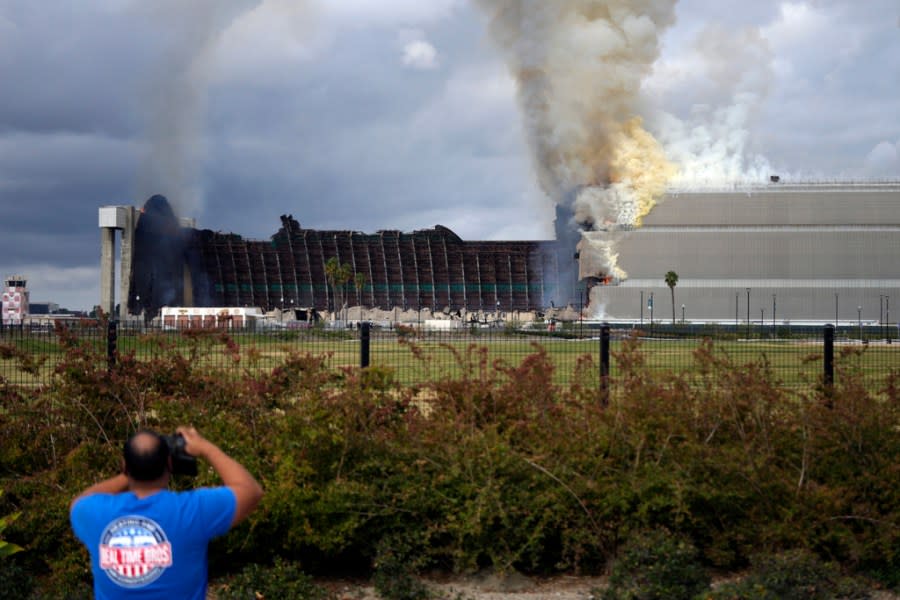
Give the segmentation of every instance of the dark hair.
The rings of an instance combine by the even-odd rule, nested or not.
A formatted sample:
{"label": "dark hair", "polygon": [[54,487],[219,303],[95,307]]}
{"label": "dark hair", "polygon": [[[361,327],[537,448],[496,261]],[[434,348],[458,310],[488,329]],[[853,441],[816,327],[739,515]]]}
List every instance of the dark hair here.
{"label": "dark hair", "polygon": [[[168,446],[158,433],[148,430],[143,430],[137,432],[126,441],[123,447],[124,464],[127,475],[138,481],[153,481],[161,477],[168,467],[169,453]],[[135,443],[135,439],[143,436],[153,436],[151,441]]]}

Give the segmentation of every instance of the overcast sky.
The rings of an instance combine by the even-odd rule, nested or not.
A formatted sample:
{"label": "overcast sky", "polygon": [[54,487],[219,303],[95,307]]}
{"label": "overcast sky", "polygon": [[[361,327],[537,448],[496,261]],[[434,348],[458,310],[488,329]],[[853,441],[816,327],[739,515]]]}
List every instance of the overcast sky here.
{"label": "overcast sky", "polygon": [[[484,7],[507,0],[353,0],[0,0],[0,272],[27,276],[32,301],[53,301],[71,309],[89,309],[99,302],[99,205],[142,204],[152,193],[166,194],[181,214],[197,218],[197,226],[265,240],[279,228],[279,215],[292,214],[304,227],[372,232],[382,229],[417,230],[443,224],[467,240],[551,239],[553,203],[541,189],[508,60],[492,39]],[[897,0],[818,0],[796,1],[681,0],[674,7],[675,23],[659,28],[659,56],[643,80],[635,111],[677,165],[704,156],[703,168],[678,183],[692,186],[708,175],[712,159],[729,178],[754,179],[777,173],[797,179],[900,179],[900,8]],[[551,7],[572,2],[606,4],[600,0],[520,0],[525,7]]]}

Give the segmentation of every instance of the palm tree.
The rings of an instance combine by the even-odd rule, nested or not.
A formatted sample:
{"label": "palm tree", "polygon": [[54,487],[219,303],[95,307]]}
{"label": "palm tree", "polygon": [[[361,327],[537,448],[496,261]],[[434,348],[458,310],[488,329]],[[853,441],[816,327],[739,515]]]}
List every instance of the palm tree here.
{"label": "palm tree", "polygon": [[332,297],[336,296],[336,283],[340,266],[339,260],[335,257],[330,257],[325,264],[325,270],[326,278],[332,289]]}
{"label": "palm tree", "polygon": [[[344,287],[352,276],[352,268],[348,263],[341,264],[337,257],[331,257],[326,261],[325,266],[326,276],[332,287],[334,297],[338,299],[342,308],[344,304]],[[337,316],[338,310],[337,305],[335,308],[335,313]]]}
{"label": "palm tree", "polygon": [[678,282],[679,277],[677,273],[673,271],[668,271],[665,275],[665,284],[669,287],[671,295],[672,309],[672,324],[675,325],[675,310],[674,289]]}
{"label": "palm tree", "polygon": [[364,289],[367,282],[367,279],[364,273],[358,272],[353,276],[354,284],[357,294],[359,304],[363,307],[362,296],[362,290]]}
{"label": "palm tree", "polygon": [[347,317],[348,290],[346,285],[353,279],[353,270],[351,265],[347,263],[342,263],[339,275],[339,279],[341,290],[342,319],[346,321]]}

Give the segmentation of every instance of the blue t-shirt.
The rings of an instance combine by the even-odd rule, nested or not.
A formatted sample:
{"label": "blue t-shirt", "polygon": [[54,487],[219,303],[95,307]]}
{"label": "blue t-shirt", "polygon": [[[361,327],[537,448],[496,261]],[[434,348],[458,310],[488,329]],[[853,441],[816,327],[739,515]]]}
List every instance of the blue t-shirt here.
{"label": "blue t-shirt", "polygon": [[110,600],[122,598],[205,600],[207,584],[207,547],[209,540],[228,531],[236,509],[236,497],[227,486],[179,492],[164,490],[141,499],[131,492],[116,494],[92,494],[77,500],[72,508],[70,518],[76,536],[83,542],[90,552],[96,600]]}

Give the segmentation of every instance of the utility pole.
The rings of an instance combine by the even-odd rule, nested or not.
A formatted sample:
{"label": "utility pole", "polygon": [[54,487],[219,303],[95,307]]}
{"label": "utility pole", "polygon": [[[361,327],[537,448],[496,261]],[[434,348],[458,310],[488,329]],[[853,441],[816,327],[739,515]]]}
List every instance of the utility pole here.
{"label": "utility pole", "polygon": [[579,338],[583,337],[583,322],[584,300],[584,292],[583,288],[580,292],[580,302],[581,304],[579,314]]}
{"label": "utility pole", "polygon": [[735,294],[735,334],[737,334],[738,328],[738,321],[739,299],[739,295],[737,291]]}
{"label": "utility pole", "polygon": [[835,293],[835,327],[837,331],[837,329],[839,325],[838,308],[839,297],[838,293]]}
{"label": "utility pole", "polygon": [[747,337],[750,338],[750,296],[751,288],[746,288],[747,298]]}
{"label": "utility pole", "polygon": [[776,337],[776,294],[773,293],[772,297],[773,301],[772,320],[772,334],[773,338]]}

